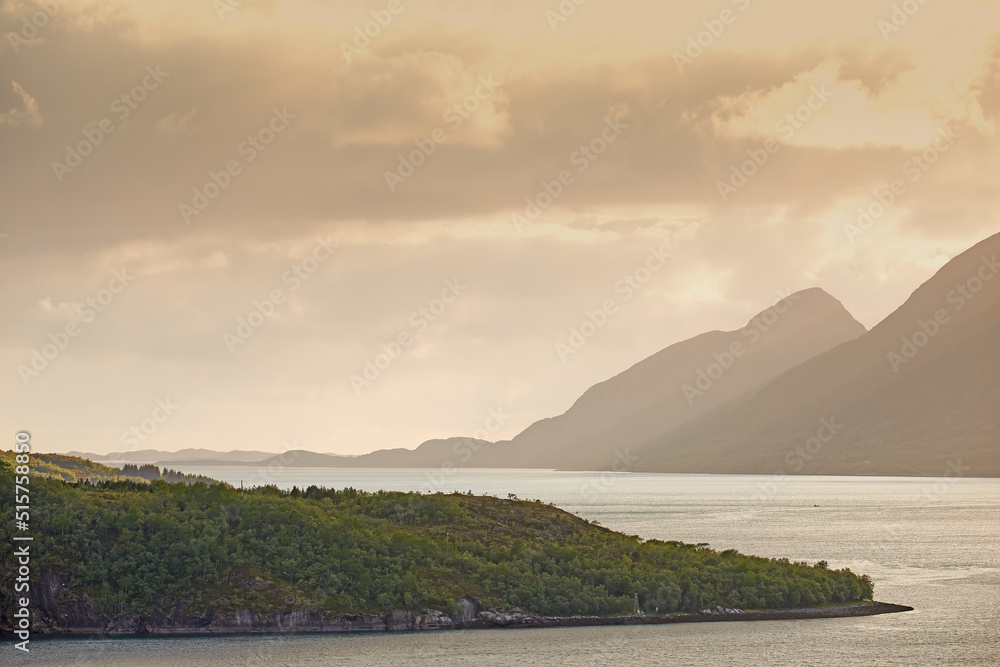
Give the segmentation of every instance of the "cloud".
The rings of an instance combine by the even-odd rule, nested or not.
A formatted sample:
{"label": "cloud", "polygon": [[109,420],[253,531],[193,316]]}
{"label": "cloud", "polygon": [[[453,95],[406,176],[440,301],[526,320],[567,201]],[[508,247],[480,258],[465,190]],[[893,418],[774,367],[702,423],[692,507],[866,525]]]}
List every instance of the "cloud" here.
{"label": "cloud", "polygon": [[[682,73],[670,57],[719,14],[701,3],[638,0],[583,4],[553,31],[540,4],[526,0],[413,1],[347,64],[341,48],[380,4],[304,0],[244,2],[221,21],[211,3],[164,0],[73,0],[20,57],[0,58],[0,78],[24,85],[1,91],[0,180],[5,186],[0,280],[19,289],[0,291],[0,308],[18,323],[0,330],[1,429],[33,424],[52,448],[114,450],[121,432],[165,394],[191,407],[173,423],[176,439],[148,443],[156,447],[271,448],[294,436],[308,449],[353,453],[469,432],[500,404],[510,413],[509,432],[565,409],[584,389],[671,343],[707,330],[736,328],[775,300],[778,290],[823,286],[869,326],[879,321],[950,255],[1000,227],[1000,140],[993,129],[1000,115],[1000,4],[975,1],[930,4],[886,41],[875,26],[890,10],[877,3],[754,2]],[[673,260],[567,365],[552,349],[659,242],[669,242]],[[361,398],[347,380],[441,290],[441,281],[459,277],[470,290]],[[13,371],[122,266],[137,278],[30,388]],[[926,148],[931,131],[949,120],[963,129],[959,140],[927,169],[858,244],[845,237],[844,226]],[[715,185],[775,131],[777,120],[807,104],[815,85],[835,92],[790,136],[737,194],[722,202]],[[171,76],[123,119],[61,184],[51,170],[103,117],[118,119],[110,105],[141,82],[146,66],[162,66]],[[275,288],[289,289],[287,305],[232,356],[220,338]],[[404,184],[390,194],[383,174],[439,126],[449,136]],[[343,247],[293,294],[281,277],[329,234]],[[184,225],[177,207],[220,175],[231,159],[242,167],[193,224]],[[574,181],[520,234],[510,220],[566,169]],[[248,162],[237,148],[263,130],[275,107],[288,109],[296,120]],[[581,171],[572,159],[599,138],[610,113],[628,127]],[[18,26],[32,3],[5,3],[4,26]],[[471,98],[470,109],[455,129],[444,115]],[[503,82],[477,98],[481,76]]]}
{"label": "cloud", "polygon": [[503,89],[503,78],[476,63],[466,63],[459,55],[430,51],[415,51],[385,57],[366,55],[340,67],[333,79],[332,122],[330,128],[334,145],[380,144],[389,145],[410,144],[417,139],[426,139],[437,128],[444,129],[449,145],[460,144],[484,147],[499,146],[510,132],[508,98]]}
{"label": "cloud", "polygon": [[932,144],[949,124],[973,125],[980,131],[992,134],[995,128],[984,116],[980,103],[982,62],[961,71],[948,70],[949,87],[942,91],[931,83],[944,76],[936,58],[922,61],[873,90],[861,80],[844,78],[839,60],[825,60],[809,71],[800,73],[782,85],[719,98],[710,119],[716,136],[732,140],[773,137],[788,145],[823,148],[900,148],[908,150],[922,149]]}
{"label": "cloud", "polygon": [[15,127],[22,126],[38,128],[42,125],[42,118],[37,101],[22,88],[16,81],[12,81],[12,86],[15,92],[21,99],[23,109],[13,108],[4,113],[0,114],[0,127],[5,126]]}

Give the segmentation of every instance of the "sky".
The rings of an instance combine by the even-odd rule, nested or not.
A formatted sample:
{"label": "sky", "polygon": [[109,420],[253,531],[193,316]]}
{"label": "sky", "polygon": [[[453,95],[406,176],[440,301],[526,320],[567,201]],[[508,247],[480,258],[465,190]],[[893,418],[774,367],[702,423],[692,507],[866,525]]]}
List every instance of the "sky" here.
{"label": "sky", "polygon": [[346,454],[417,445],[430,438],[489,433],[490,439],[508,439],[536,420],[564,412],[585,389],[673,343],[712,329],[733,330],[790,292],[817,286],[839,299],[868,328],[878,323],[950,258],[999,229],[1000,4],[987,0],[809,3],[791,0],[637,1],[527,1],[0,0],[0,406],[0,432],[31,431],[35,451],[104,453],[136,449],[301,450]]}

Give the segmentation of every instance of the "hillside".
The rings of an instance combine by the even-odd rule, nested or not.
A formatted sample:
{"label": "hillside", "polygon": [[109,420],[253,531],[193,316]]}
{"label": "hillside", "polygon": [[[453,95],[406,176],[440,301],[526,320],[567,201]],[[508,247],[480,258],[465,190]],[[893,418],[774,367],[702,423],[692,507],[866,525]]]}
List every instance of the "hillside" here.
{"label": "hillside", "polygon": [[1000,263],[1000,235],[993,236],[951,260],[892,314],[866,334],[793,368],[746,400],[726,406],[651,442],[636,452],[641,460],[636,469],[651,471],[702,472],[929,475],[1000,476]]}
{"label": "hillside", "polygon": [[[672,345],[585,392],[563,415],[538,421],[510,441],[494,443],[468,438],[430,440],[414,450],[391,449],[354,457],[291,451],[262,461],[264,465],[390,468],[394,467],[437,468],[448,463],[463,467],[495,468],[620,469],[661,472],[1000,476],[1000,346],[1000,263],[1000,235],[993,236],[950,261],[883,322],[867,332],[837,300],[818,288],[796,293],[755,317],[742,330],[709,333]],[[240,464],[240,452],[210,464]]]}
{"label": "hillside", "polygon": [[607,469],[620,453],[632,450],[686,422],[757,389],[785,371],[844,342],[860,336],[866,331],[836,299],[818,288],[797,292],[754,317],[741,329],[728,332],[710,332],[670,346],[616,376],[587,390],[564,415],[538,421],[510,441],[508,455],[530,467],[549,467],[565,469]]}
{"label": "hillside", "polygon": [[740,399],[795,365],[865,333],[865,328],[850,315],[841,303],[825,292],[814,288],[795,293],[752,318],[742,329],[728,332],[713,331],[670,346],[614,377],[587,390],[565,414],[535,422],[511,441],[494,443],[466,438],[431,440],[414,449],[381,450],[357,457],[338,457],[307,452],[290,452],[263,462],[296,466],[437,468],[447,461],[461,461],[466,467],[592,469],[607,469],[622,453],[730,401]]}
{"label": "hillside", "polygon": [[449,438],[426,441],[414,450],[399,449],[379,450],[368,454],[351,457],[317,453],[301,450],[291,450],[260,462],[260,466],[279,465],[287,467],[341,467],[364,468],[433,468],[440,467],[444,461],[454,459],[457,451],[472,448],[489,452],[495,445],[487,441],[468,438]]}
{"label": "hillside", "polygon": [[[37,628],[56,632],[76,628],[135,631],[208,629],[239,619],[295,613],[309,619],[328,614],[388,613],[393,610],[454,612],[460,598],[472,595],[488,607],[554,615],[613,615],[633,612],[636,594],[644,611],[696,612],[719,604],[727,608],[772,609],[861,602],[872,598],[871,580],[844,570],[710,550],[707,546],[662,542],[616,533],[545,504],[465,495],[371,494],[315,488],[285,493],[271,486],[243,491],[223,485],[105,482],[92,486],[37,478],[32,481],[32,569],[44,584],[31,586]],[[10,628],[13,563],[12,522],[4,522],[0,550],[0,627]],[[13,474],[0,465],[0,494],[13,495]]]}
{"label": "hillside", "polygon": [[[140,467],[126,465],[123,469],[111,467],[75,456],[52,454],[31,454],[30,468],[33,475],[70,482],[76,482],[86,480],[92,483],[104,481],[127,481],[144,482],[160,479],[173,482],[196,483],[194,482],[219,483],[214,480],[199,475],[190,475],[167,469],[160,470],[157,466],[147,465]],[[8,466],[14,465],[15,452],[11,451],[0,451],[0,461]]]}

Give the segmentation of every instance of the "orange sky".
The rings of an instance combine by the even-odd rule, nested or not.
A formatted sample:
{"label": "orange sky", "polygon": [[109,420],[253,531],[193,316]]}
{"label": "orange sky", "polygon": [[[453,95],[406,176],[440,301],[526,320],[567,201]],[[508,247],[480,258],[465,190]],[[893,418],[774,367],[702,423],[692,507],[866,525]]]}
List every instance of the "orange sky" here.
{"label": "orange sky", "polygon": [[[492,438],[510,437],[536,419],[562,412],[586,388],[673,342],[710,329],[733,329],[788,292],[818,285],[835,296],[867,327],[877,323],[954,254],[997,230],[1000,4],[985,1],[812,3],[754,0],[693,2],[304,2],[217,0],[3,2],[0,11],[0,267],[4,323],[0,331],[0,425],[7,434],[26,428],[41,451],[206,448],[280,450],[288,444],[317,451],[355,454],[383,447],[413,447],[429,437],[473,434],[500,408],[508,416]],[[567,356],[557,346],[610,299],[615,311],[580,350]],[[155,417],[155,431],[128,439],[128,430]],[[670,259],[644,275],[652,249]],[[625,276],[649,278],[633,289]]]}

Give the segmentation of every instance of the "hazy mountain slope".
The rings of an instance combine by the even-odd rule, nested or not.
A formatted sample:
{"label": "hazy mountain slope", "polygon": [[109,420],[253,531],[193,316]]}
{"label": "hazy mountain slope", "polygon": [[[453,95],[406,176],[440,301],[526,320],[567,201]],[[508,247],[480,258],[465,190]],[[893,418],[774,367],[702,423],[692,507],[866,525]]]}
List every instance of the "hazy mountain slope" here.
{"label": "hazy mountain slope", "polygon": [[195,449],[190,448],[172,452],[148,449],[122,452],[115,452],[105,455],[101,455],[82,452],[68,452],[69,455],[100,462],[124,462],[140,464],[145,463],[186,462],[208,460],[238,463],[260,461],[269,457],[274,456],[273,452],[236,450],[225,452],[203,449]]}
{"label": "hazy mountain slope", "polygon": [[605,469],[613,463],[618,452],[622,453],[765,384],[787,370],[816,355],[865,333],[865,328],[852,317],[836,299],[820,289],[809,289],[792,295],[752,319],[743,329],[730,332],[712,332],[672,345],[614,377],[591,388],[563,415],[538,421],[512,440],[507,454],[529,466],[584,469]]}
{"label": "hazy mountain slope", "polygon": [[289,452],[262,462],[293,466],[446,468],[453,467],[520,467],[602,469],[609,467],[618,455],[716,407],[743,396],[792,367],[828,349],[865,333],[865,328],[852,317],[838,301],[820,289],[809,289],[792,295],[754,317],[743,329],[730,332],[710,332],[668,347],[622,373],[589,389],[564,415],[536,422],[513,440],[495,443],[465,438],[426,441],[415,450],[381,450],[357,457],[336,457],[319,454]]}
{"label": "hazy mountain slope", "polygon": [[[1000,235],[995,235],[955,258],[912,294],[906,303],[867,334],[795,367],[745,401],[719,409],[652,441],[637,452],[641,459],[636,469],[656,471],[863,474],[900,474],[1000,476],[1000,346],[1000,264]],[[820,431],[823,419],[832,420],[833,439],[829,429]]]}
{"label": "hazy mountain slope", "polygon": [[292,450],[260,462],[261,466],[277,465],[287,467],[343,467],[366,468],[439,468],[447,461],[451,461],[456,468],[463,465],[480,449],[495,445],[486,441],[469,438],[450,438],[426,441],[414,450],[398,449],[381,450],[358,456],[341,456],[322,454],[299,450]]}

